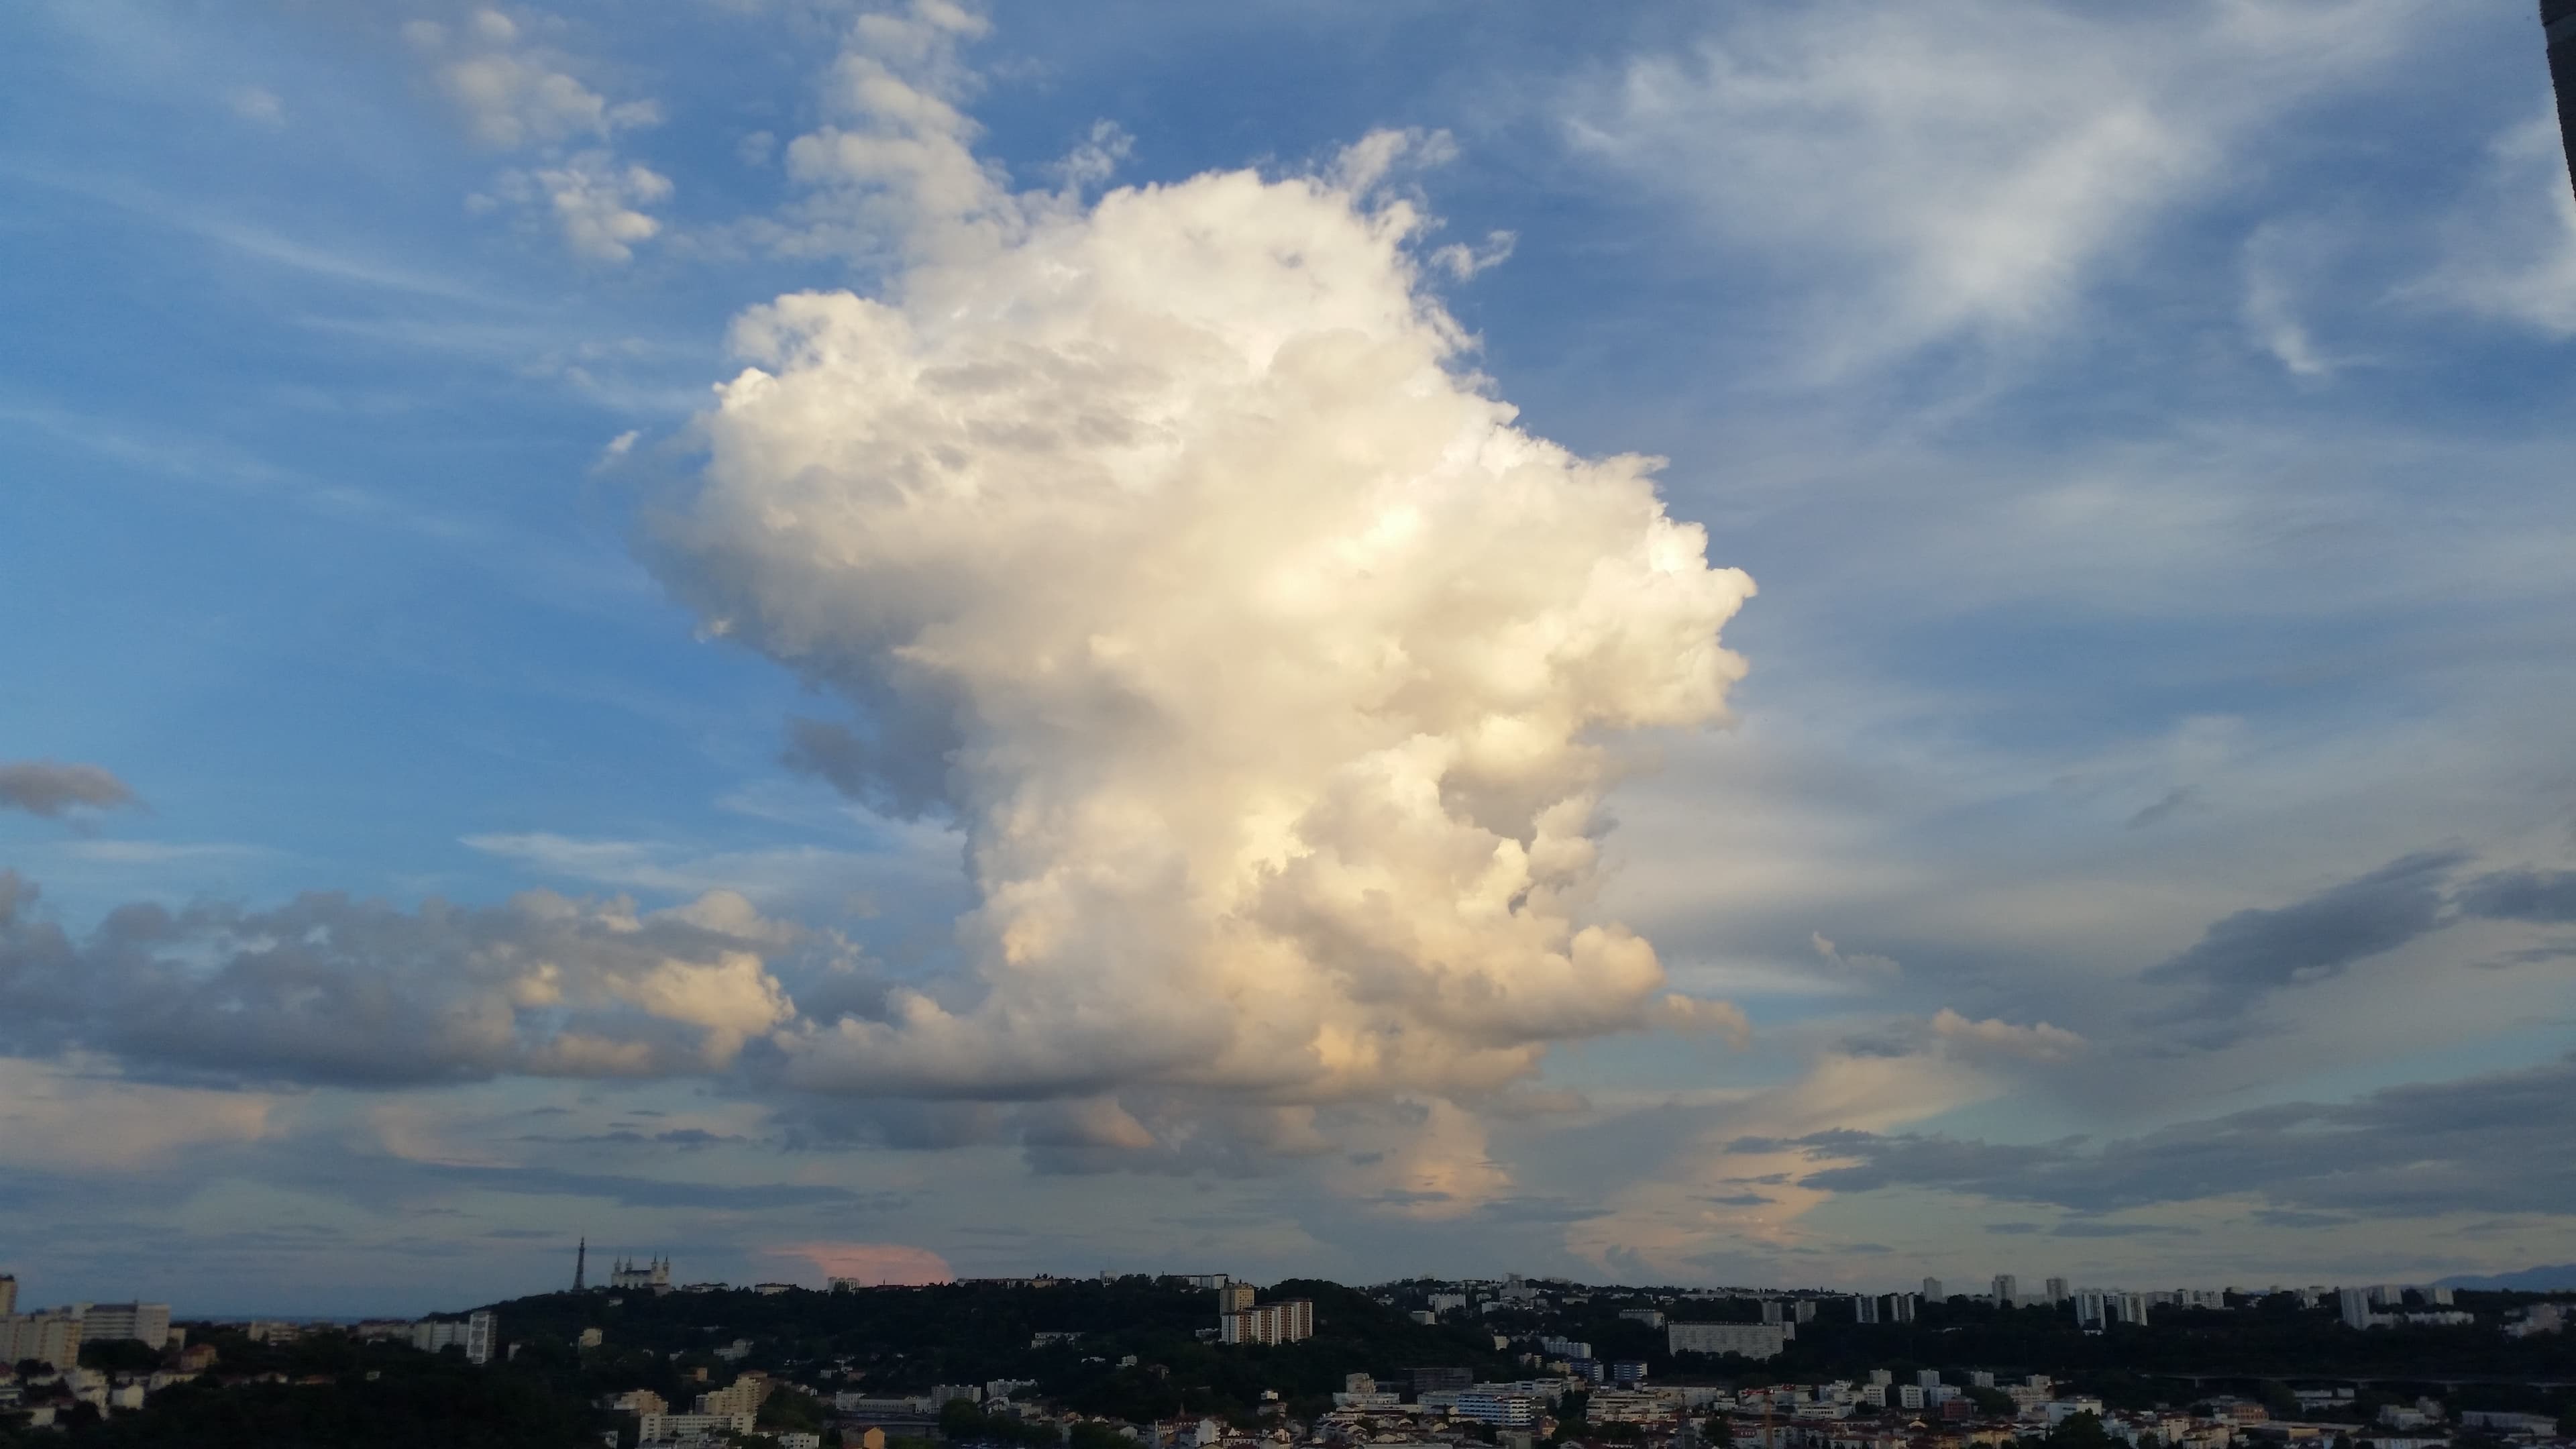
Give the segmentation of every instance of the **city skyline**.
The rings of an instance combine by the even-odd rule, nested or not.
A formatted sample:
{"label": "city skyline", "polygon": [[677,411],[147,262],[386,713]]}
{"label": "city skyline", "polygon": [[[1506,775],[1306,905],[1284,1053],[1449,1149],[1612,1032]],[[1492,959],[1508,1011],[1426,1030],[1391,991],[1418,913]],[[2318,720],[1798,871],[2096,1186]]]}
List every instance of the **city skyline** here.
{"label": "city skyline", "polygon": [[2576,202],[2543,38],[2529,9],[2393,0],[2191,0],[2159,15],[2001,0],[1740,5],[1608,16],[1557,6],[1257,2],[1228,11],[840,0],[287,6],[221,19],[123,0],[42,0],[0,16],[11,362],[0,366],[0,596],[13,620],[0,720],[0,1253],[33,1303],[110,1296],[252,1315],[414,1313],[623,1272],[812,1285],[1209,1264],[1253,1281],[1488,1275],[1905,1293],[2442,1282],[2576,1261],[2576,796],[2563,723],[2576,705]]}

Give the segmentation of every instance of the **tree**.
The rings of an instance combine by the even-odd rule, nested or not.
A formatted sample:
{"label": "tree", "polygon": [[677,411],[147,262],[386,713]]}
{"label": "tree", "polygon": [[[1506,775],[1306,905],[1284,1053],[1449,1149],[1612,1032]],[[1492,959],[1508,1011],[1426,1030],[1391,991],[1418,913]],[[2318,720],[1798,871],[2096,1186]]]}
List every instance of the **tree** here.
{"label": "tree", "polygon": [[1713,1415],[1701,1425],[1701,1435],[1705,1444],[1715,1449],[1730,1449],[1735,1442],[1731,1422],[1726,1415]]}
{"label": "tree", "polygon": [[107,1372],[145,1373],[159,1366],[162,1354],[141,1341],[132,1339],[107,1339],[82,1343],[77,1358],[81,1366]]}
{"label": "tree", "polygon": [[2106,1449],[2112,1441],[2097,1415],[2085,1410],[2068,1415],[2050,1430],[2045,1442],[2052,1449]]}
{"label": "tree", "polygon": [[1068,1436],[1068,1449],[1133,1449],[1134,1441],[1121,1434],[1111,1424],[1098,1420],[1081,1420],[1072,1426]]}
{"label": "tree", "polygon": [[2016,1405],[2009,1394],[1991,1387],[1972,1385],[1964,1390],[1964,1396],[1970,1400],[1982,1414],[1992,1417],[2010,1417],[2016,1413]]}
{"label": "tree", "polygon": [[951,1440],[961,1440],[982,1437],[986,1429],[987,1417],[977,1404],[964,1398],[952,1398],[942,1404],[939,1415],[939,1424],[942,1437]]}

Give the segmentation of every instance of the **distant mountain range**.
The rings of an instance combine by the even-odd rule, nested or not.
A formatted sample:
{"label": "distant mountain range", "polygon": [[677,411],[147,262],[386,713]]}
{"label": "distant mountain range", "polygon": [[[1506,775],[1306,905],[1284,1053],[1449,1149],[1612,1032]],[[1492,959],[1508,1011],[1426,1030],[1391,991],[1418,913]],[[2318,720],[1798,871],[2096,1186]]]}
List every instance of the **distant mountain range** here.
{"label": "distant mountain range", "polygon": [[2439,1280],[2439,1286],[2476,1290],[2550,1291],[2564,1289],[2576,1289],[2576,1263],[2551,1266],[2540,1266],[2508,1273],[2484,1276],[2460,1275]]}

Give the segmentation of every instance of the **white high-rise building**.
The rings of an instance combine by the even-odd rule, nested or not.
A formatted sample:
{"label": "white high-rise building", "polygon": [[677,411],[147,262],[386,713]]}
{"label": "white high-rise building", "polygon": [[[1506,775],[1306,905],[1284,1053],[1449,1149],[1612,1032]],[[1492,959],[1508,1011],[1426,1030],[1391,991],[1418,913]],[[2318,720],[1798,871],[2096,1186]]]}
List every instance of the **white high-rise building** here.
{"label": "white high-rise building", "polygon": [[1880,1299],[1869,1295],[1860,1295],[1855,1298],[1855,1322],[1860,1323],[1876,1323],[1880,1321],[1879,1312]]}
{"label": "white high-rise building", "polygon": [[1922,1296],[1926,1301],[1937,1304],[1946,1301],[1943,1282],[1939,1278],[1926,1276],[1922,1282]]}
{"label": "white high-rise building", "polygon": [[2052,1306],[2066,1302],[2070,1295],[2068,1282],[2066,1278],[2053,1276],[2045,1279],[2045,1291],[2048,1303]]}
{"label": "white high-rise building", "polygon": [[1303,1340],[1313,1335],[1313,1305],[1311,1300],[1280,1301],[1219,1314],[1219,1341],[1228,1344],[1256,1343],[1273,1345]]}
{"label": "white high-rise building", "polygon": [[138,1341],[156,1350],[164,1348],[169,1339],[170,1305],[135,1302],[118,1304],[79,1304],[71,1310],[83,1320],[83,1339],[87,1342],[122,1340]]}
{"label": "white high-rise building", "polygon": [[1674,1354],[1691,1353],[1717,1354],[1734,1353],[1753,1359],[1767,1359],[1781,1352],[1790,1335],[1786,1324],[1688,1323],[1676,1322],[1668,1325],[1668,1351]]}
{"label": "white high-rise building", "polygon": [[2106,1310],[2106,1294],[2100,1289],[2078,1289],[2072,1295],[2077,1323],[2081,1328],[2098,1329],[2105,1326]]}
{"label": "white high-rise building", "polygon": [[83,1323],[78,1315],[65,1311],[9,1315],[0,1319],[0,1362],[12,1364],[32,1358],[60,1370],[77,1366],[79,1350],[83,1339]]}
{"label": "white high-rise building", "polygon": [[496,1319],[492,1310],[476,1310],[461,1322],[425,1320],[415,1323],[412,1328],[413,1347],[425,1352],[436,1353],[451,1345],[461,1347],[468,1362],[479,1365],[488,1362],[494,1347]]}
{"label": "white high-rise building", "polygon": [[2010,1274],[1998,1274],[1992,1279],[1991,1294],[1998,1308],[2015,1306],[2018,1296],[2017,1276]]}
{"label": "white high-rise building", "polygon": [[2368,1329],[2371,1325],[2371,1291],[2361,1288],[2346,1287],[2338,1290],[2338,1301],[2341,1319],[2345,1326],[2356,1329]]}

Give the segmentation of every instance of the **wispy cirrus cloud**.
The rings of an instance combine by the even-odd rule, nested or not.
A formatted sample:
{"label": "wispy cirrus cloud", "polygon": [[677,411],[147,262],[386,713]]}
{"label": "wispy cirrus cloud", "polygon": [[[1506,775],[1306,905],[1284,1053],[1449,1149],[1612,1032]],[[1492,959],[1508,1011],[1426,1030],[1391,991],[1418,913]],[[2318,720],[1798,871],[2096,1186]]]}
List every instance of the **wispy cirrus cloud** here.
{"label": "wispy cirrus cloud", "polygon": [[2247,169],[2239,149],[2285,111],[2393,60],[2422,7],[2410,0],[2346,0],[2321,6],[2268,0],[2197,0],[2154,15],[1978,0],[1936,0],[1891,9],[1852,3],[1732,6],[1681,55],[1644,56],[1577,88],[1567,120],[1572,145],[1695,207],[1709,230],[1816,298],[1813,366],[1830,373],[1950,340],[2013,344],[2065,327],[2099,273],[2143,245],[2168,215],[2232,184]]}

